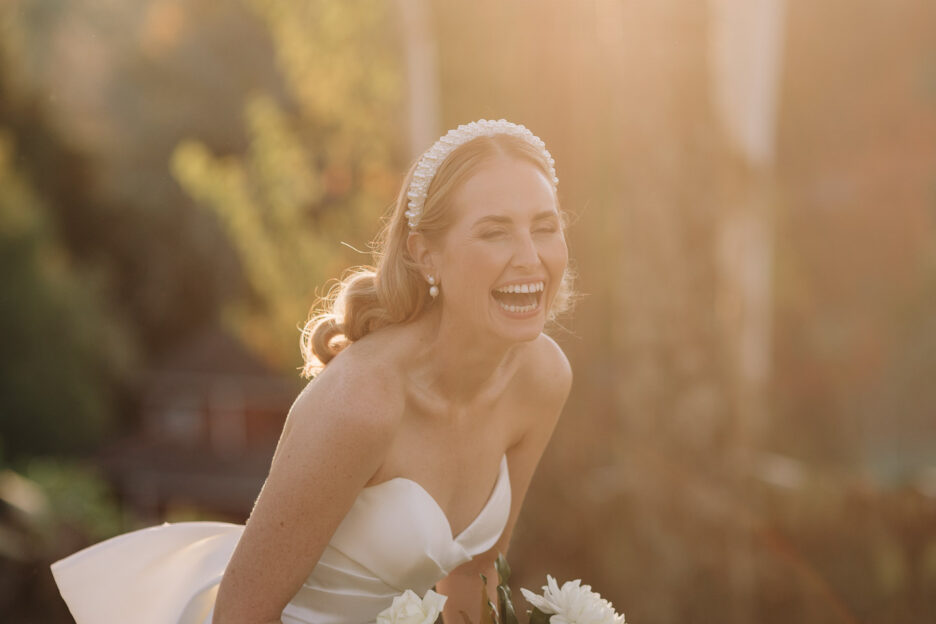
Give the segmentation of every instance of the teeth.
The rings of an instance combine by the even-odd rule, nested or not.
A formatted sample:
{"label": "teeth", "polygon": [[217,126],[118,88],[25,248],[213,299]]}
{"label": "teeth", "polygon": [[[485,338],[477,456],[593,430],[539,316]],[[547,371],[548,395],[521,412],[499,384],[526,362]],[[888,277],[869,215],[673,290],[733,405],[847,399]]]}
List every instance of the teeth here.
{"label": "teeth", "polygon": [[538,304],[535,303],[525,306],[508,305],[500,302],[498,302],[501,307],[508,311],[516,313],[521,313],[530,312],[538,308]]}
{"label": "teeth", "polygon": [[521,284],[513,284],[501,288],[495,289],[496,292],[507,293],[532,293],[539,292],[544,290],[544,282],[540,281],[540,282]]}

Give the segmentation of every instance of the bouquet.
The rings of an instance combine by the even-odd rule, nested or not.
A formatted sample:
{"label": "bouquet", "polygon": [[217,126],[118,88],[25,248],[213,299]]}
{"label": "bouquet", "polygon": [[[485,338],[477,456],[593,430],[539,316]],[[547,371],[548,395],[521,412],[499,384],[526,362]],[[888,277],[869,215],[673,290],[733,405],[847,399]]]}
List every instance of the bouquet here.
{"label": "bouquet", "polygon": [[[617,614],[612,604],[579,580],[565,582],[561,587],[552,576],[547,575],[547,585],[543,586],[543,594],[539,595],[521,587],[521,592],[533,608],[527,612],[527,624],[625,624],[624,614]],[[430,589],[422,600],[411,589],[395,598],[392,605],[378,616],[376,624],[434,624],[439,617],[446,598]],[[482,615],[479,624],[521,624],[516,614],[512,603],[511,590],[507,584],[510,574],[510,569],[505,558],[500,554],[495,563],[498,576],[497,594],[498,604],[494,605],[489,599],[486,591],[487,579],[482,574],[481,611]],[[465,624],[472,624],[467,615],[461,612]]]}

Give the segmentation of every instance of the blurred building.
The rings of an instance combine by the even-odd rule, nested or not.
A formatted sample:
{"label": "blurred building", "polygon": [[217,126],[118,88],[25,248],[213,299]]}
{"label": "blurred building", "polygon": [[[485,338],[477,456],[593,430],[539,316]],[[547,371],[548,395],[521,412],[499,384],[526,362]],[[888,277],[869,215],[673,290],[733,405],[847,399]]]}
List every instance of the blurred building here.
{"label": "blurred building", "polygon": [[298,391],[297,380],[284,376],[267,366],[235,338],[219,330],[207,330],[172,353],[148,373],[142,389],[140,428],[136,434],[111,446],[104,452],[103,463],[114,481],[121,500],[143,517],[163,519],[174,506],[197,510],[208,515],[242,520],[248,515],[269,469],[271,459],[288,410]]}

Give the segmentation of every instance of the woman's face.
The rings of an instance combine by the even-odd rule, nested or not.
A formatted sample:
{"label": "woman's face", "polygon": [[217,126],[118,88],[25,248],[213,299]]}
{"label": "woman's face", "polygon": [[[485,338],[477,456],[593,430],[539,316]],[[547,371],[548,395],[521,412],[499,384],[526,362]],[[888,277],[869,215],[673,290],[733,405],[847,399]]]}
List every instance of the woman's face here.
{"label": "woman's face", "polygon": [[438,256],[441,297],[444,315],[454,317],[457,322],[511,341],[533,340],[543,331],[549,305],[555,297],[567,264],[568,252],[551,182],[535,165],[519,159],[498,157],[482,166],[453,195],[454,222],[446,233]]}

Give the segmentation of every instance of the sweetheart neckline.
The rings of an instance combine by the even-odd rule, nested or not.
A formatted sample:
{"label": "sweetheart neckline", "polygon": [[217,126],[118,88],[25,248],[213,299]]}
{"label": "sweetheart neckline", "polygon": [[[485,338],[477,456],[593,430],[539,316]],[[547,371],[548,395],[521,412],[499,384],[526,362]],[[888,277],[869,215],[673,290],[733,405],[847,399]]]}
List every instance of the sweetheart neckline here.
{"label": "sweetheart neckline", "polygon": [[431,502],[436,510],[446,523],[451,540],[456,543],[477,524],[481,517],[485,515],[494,499],[498,489],[502,487],[502,479],[509,478],[508,473],[509,469],[506,452],[502,456],[497,476],[489,494],[481,509],[470,523],[455,536],[451,522],[444,510],[432,494],[427,491],[420,483],[410,478],[401,476],[391,478],[376,484],[364,487],[363,490],[372,490],[394,482],[402,482],[411,484]]}

